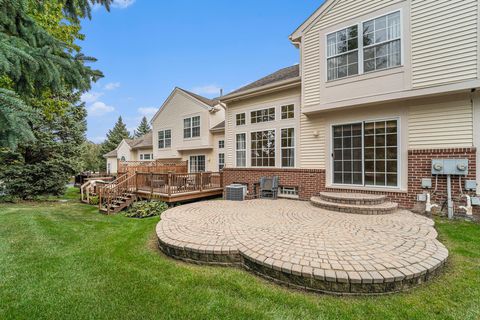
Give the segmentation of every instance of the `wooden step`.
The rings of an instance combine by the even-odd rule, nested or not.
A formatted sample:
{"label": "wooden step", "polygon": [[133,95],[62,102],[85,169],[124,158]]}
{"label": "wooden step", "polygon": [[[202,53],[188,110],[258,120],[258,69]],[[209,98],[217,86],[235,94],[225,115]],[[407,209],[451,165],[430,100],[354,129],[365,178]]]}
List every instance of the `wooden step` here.
{"label": "wooden step", "polygon": [[375,215],[390,214],[395,212],[398,208],[398,204],[391,202],[384,202],[380,204],[369,204],[371,205],[353,204],[339,203],[326,201],[319,197],[312,197],[311,202],[314,206],[319,207],[326,210],[354,214],[371,215]]}

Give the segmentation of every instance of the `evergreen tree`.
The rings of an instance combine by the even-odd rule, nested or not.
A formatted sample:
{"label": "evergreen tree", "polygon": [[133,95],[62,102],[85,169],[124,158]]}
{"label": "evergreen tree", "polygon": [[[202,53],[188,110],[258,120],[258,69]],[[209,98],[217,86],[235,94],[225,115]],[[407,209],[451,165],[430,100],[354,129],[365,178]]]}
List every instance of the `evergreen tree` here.
{"label": "evergreen tree", "polygon": [[138,138],[146,134],[151,131],[151,128],[146,117],[144,116],[141,121],[141,122],[139,126],[134,132],[134,137]]}
{"label": "evergreen tree", "polygon": [[109,130],[106,140],[102,143],[102,156],[110,151],[115,150],[120,143],[124,139],[130,139],[131,137],[130,133],[127,129],[125,125],[121,116],[120,116],[115,124],[113,129]]}
{"label": "evergreen tree", "polygon": [[81,171],[89,171],[98,172],[105,171],[105,165],[104,160],[102,156],[101,150],[102,146],[86,140],[82,146],[82,151],[81,155],[82,165]]}

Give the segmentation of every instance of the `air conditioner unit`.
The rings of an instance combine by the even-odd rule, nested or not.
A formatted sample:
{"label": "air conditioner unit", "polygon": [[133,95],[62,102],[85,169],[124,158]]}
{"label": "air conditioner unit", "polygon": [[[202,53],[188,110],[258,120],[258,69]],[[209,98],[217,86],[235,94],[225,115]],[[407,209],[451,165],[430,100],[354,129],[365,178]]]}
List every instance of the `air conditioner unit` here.
{"label": "air conditioner unit", "polygon": [[244,201],[247,193],[247,187],[246,185],[238,184],[233,184],[226,187],[226,200],[235,201]]}

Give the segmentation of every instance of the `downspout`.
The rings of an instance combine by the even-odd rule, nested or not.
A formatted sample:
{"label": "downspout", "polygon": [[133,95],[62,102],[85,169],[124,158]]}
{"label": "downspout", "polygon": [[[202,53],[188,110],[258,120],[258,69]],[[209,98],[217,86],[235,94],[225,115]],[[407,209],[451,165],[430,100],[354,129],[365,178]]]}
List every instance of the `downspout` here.
{"label": "downspout", "polygon": [[480,195],[480,92],[473,88],[471,94],[471,99],[473,114],[473,145],[476,149],[476,169],[477,191],[477,195]]}

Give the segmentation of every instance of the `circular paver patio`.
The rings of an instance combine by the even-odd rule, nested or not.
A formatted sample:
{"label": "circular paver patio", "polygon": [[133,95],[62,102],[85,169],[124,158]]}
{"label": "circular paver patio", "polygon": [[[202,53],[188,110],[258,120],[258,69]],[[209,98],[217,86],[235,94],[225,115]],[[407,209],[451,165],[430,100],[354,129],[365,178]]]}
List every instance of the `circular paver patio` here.
{"label": "circular paver patio", "polygon": [[345,294],[376,294],[404,290],[427,280],[436,274],[448,257],[448,250],[437,239],[437,233],[431,219],[402,210],[387,215],[367,216],[328,211],[314,206],[307,202],[284,200],[254,200],[242,202],[220,201],[199,202],[170,209],[162,214],[162,219],[156,227],[160,247],[167,255],[192,262],[233,265],[241,265],[262,276],[281,283],[316,291]]}

